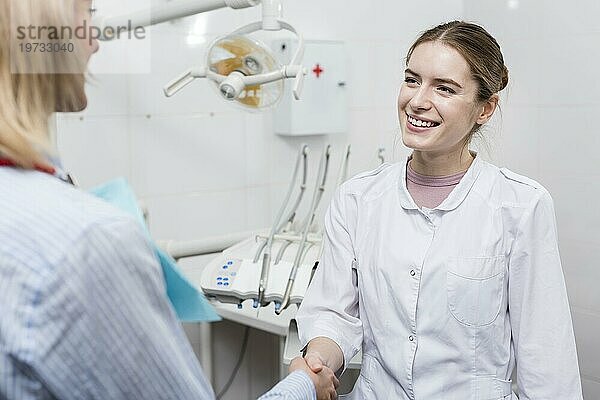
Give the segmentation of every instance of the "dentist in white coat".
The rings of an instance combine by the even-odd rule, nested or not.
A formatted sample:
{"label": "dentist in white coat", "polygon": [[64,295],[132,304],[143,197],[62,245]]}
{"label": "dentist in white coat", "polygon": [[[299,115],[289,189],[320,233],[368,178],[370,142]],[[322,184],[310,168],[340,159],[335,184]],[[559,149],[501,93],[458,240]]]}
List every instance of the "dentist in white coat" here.
{"label": "dentist in white coat", "polygon": [[[363,352],[362,370],[350,399],[443,400],[485,400],[508,399],[533,400],[582,400],[582,394],[573,328],[558,248],[553,202],[547,190],[538,182],[486,162],[467,148],[473,135],[490,119],[497,107],[500,92],[508,83],[508,74],[498,42],[479,25],[455,21],[434,27],[421,35],[407,53],[405,77],[398,98],[398,112],[404,145],[414,150],[408,160],[356,176],[341,186],[334,198],[325,219],[326,237],[322,260],[297,315],[300,337],[305,347],[304,361],[311,367],[325,366],[340,372],[361,348]],[[518,395],[511,390],[511,376],[516,366]]]}

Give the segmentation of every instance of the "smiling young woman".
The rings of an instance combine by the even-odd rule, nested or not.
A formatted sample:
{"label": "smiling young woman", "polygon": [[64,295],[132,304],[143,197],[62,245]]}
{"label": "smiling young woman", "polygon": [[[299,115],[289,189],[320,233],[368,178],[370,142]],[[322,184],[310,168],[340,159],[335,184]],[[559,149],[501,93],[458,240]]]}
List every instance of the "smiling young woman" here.
{"label": "smiling young woman", "polygon": [[335,195],[325,219],[325,240],[322,258],[296,317],[301,341],[306,346],[304,360],[309,367],[325,365],[335,370],[343,369],[360,348],[363,352],[361,374],[349,399],[461,399],[478,400],[517,399],[510,380],[516,364],[519,399],[582,399],[578,362],[568,301],[558,248],[553,202],[547,190],[537,182],[486,162],[467,148],[473,136],[492,116],[498,106],[498,93],[508,84],[508,72],[498,43],[482,26],[456,21],[434,27],[420,36],[407,53],[405,79],[398,95],[398,114],[403,143],[414,151],[408,160],[358,175],[343,184]]}
{"label": "smiling young woman", "polygon": [[465,171],[470,165],[473,159],[467,148],[473,136],[493,115],[499,100],[498,92],[504,89],[508,82],[508,74],[499,45],[495,39],[485,31],[466,24],[452,24],[442,25],[423,34],[409,49],[404,81],[398,99],[398,112],[404,145],[414,150],[411,166],[415,171],[427,175],[442,175]]}

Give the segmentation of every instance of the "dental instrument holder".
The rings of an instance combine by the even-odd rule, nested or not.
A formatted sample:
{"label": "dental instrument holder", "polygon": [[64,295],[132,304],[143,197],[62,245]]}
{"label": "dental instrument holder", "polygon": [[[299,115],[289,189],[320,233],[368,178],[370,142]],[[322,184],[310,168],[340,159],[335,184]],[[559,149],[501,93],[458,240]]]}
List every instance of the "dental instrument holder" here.
{"label": "dental instrument holder", "polygon": [[[278,221],[278,216],[275,222],[279,224],[274,231],[275,233],[279,233],[291,227],[296,215],[297,210],[300,204],[306,189],[307,171],[307,164],[308,146],[304,144],[301,149],[301,152],[303,164],[303,173],[302,182],[299,189],[299,193],[293,206],[288,214],[288,217],[280,223]],[[298,168],[298,158],[296,164],[296,165],[285,200],[282,204],[281,209],[287,208],[290,194],[296,179]],[[259,247],[253,260],[254,263],[258,262],[259,258],[267,243],[265,240],[262,246]]]}
{"label": "dental instrument holder", "polygon": [[306,190],[307,177],[308,173],[307,168],[308,168],[307,155],[305,152],[303,160],[303,176],[298,195],[294,204],[289,213],[287,218],[279,225],[276,232],[280,232],[284,230],[291,229],[291,227],[297,214],[298,208],[302,200]]}
{"label": "dental instrument holder", "polygon": [[[257,308],[263,305],[265,292],[269,274],[271,259],[271,249],[275,234],[278,232],[278,228],[292,193],[296,181],[301,160],[304,160],[304,171],[306,176],[306,166],[308,147],[305,143],[301,149],[297,157],[294,170],[287,193],[275,219],[272,226],[270,234],[266,239],[265,246],[261,246],[261,250],[265,248],[261,270],[261,274],[258,291],[258,298],[255,304]],[[260,255],[259,254],[255,258],[255,263]]]}
{"label": "dental instrument holder", "polygon": [[284,295],[281,304],[275,306],[275,313],[278,315],[290,305],[290,297],[292,292],[296,277],[303,255],[308,236],[308,233],[315,216],[316,210],[325,189],[328,168],[330,157],[331,146],[327,145],[320,162],[318,174],[311,204],[304,226],[302,236],[289,277]]}
{"label": "dental instrument holder", "polygon": [[[287,315],[291,304],[300,304],[309,285],[315,266],[322,255],[323,241],[323,228],[314,229],[316,205],[321,198],[325,184],[324,178],[328,175],[326,166],[321,157],[321,165],[317,174],[315,184],[320,190],[316,191],[307,217],[295,224],[295,230],[286,229],[273,235],[271,255],[278,253],[276,258],[271,257],[262,303],[259,308],[257,290],[262,272],[261,256],[272,233],[272,228],[250,236],[245,240],[225,249],[222,254],[209,263],[204,270],[199,283],[206,295],[223,303],[233,303],[240,307],[244,301],[249,300],[258,313],[264,306],[270,310],[280,309],[278,316]],[[339,169],[335,185],[343,181],[346,174],[350,148],[347,148]],[[294,265],[296,269],[293,285],[289,283]],[[284,289],[291,292],[288,300],[284,301]],[[305,235],[305,229],[308,225],[309,232]],[[329,147],[324,154],[329,154]],[[324,160],[329,162],[329,157]],[[296,264],[298,258],[300,263]]]}

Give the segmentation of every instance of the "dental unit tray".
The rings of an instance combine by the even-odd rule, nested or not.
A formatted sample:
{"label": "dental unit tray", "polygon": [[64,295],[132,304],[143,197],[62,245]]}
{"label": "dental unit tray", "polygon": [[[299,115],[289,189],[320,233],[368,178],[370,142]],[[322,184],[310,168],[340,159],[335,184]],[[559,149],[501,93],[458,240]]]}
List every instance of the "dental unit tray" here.
{"label": "dental unit tray", "polygon": [[[286,195],[270,229],[252,233],[250,238],[234,243],[247,234],[237,236],[232,246],[225,249],[204,268],[201,274],[199,285],[207,297],[223,303],[237,304],[240,309],[246,300],[252,300],[254,308],[264,307],[273,302],[275,315],[279,315],[291,305],[301,303],[320,259],[323,247],[323,232],[316,219],[318,206],[325,190],[330,160],[331,146],[327,145],[324,149],[317,174],[311,203],[303,219],[298,217],[300,204],[305,194],[307,183],[307,167],[308,145],[302,145],[297,157],[293,175]],[[205,245],[184,245],[184,251],[174,251],[181,257],[204,254],[214,254],[215,244]],[[346,180],[350,155],[350,146],[347,146],[342,156],[336,182],[331,185],[334,189]]]}
{"label": "dental unit tray", "polygon": [[[252,299],[254,308],[263,307],[273,302],[277,316],[292,304],[300,304],[307,289],[322,252],[323,240],[321,229],[315,221],[319,204],[325,190],[329,167],[331,146],[325,146],[321,158],[310,205],[305,218],[297,218],[298,209],[306,189],[308,147],[303,145],[298,154],[294,170],[287,193],[274,221],[271,228],[224,250],[220,255],[206,266],[201,277],[201,288],[207,296],[224,303],[234,303],[241,307],[244,300]],[[345,179],[350,151],[349,146],[342,158],[342,162],[335,187]],[[294,201],[292,195],[294,189],[298,192]],[[300,170],[303,174],[299,180]]]}
{"label": "dental unit tray", "polygon": [[[268,236],[269,232],[265,230],[263,235],[248,239],[227,249],[207,265],[201,277],[201,287],[206,295],[221,302],[238,304],[247,299],[257,299],[259,283],[261,275],[262,259],[257,262],[253,260],[257,247],[261,245],[262,240]],[[276,264],[274,259],[271,266],[264,296],[264,303],[274,302],[279,305],[282,301],[299,243],[299,238],[291,243],[285,251],[281,260]],[[302,300],[310,281],[314,265],[319,256],[321,237],[312,234],[308,241],[313,243],[305,249],[303,260],[299,267],[294,287],[290,299],[290,304],[299,304]],[[276,235],[273,245],[274,254],[278,252],[281,247],[287,245],[292,237],[285,234],[286,238],[278,239]]]}

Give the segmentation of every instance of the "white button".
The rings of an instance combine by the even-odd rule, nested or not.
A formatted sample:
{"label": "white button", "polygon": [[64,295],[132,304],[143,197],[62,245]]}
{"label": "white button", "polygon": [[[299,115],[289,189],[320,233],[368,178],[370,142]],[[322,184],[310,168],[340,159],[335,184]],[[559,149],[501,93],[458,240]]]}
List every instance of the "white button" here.
{"label": "white button", "polygon": [[413,269],[411,269],[409,273],[410,273],[411,276],[415,276],[416,274],[415,270]]}
{"label": "white button", "polygon": [[409,341],[413,342],[415,339],[416,338],[412,335],[410,335],[408,339],[409,339]]}

